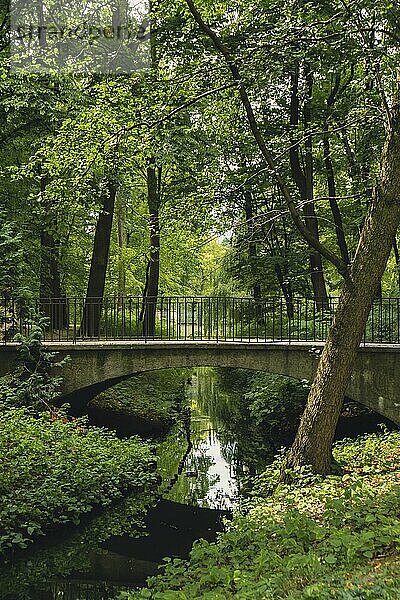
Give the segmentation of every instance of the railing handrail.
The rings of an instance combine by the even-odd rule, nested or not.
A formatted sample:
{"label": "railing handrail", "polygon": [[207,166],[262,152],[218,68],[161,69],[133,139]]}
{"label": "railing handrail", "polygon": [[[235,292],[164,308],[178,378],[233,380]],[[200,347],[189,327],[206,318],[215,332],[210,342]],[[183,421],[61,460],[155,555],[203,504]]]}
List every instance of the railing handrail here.
{"label": "railing handrail", "polygon": [[[288,299],[278,295],[260,298],[245,296],[163,295],[146,297],[113,293],[103,297],[63,296],[56,298],[35,298],[30,300],[14,298],[0,298],[0,330],[4,344],[11,341],[15,333],[29,334],[31,326],[29,318],[29,307],[34,308],[48,318],[44,334],[46,340],[74,342],[84,339],[119,340],[137,339],[239,341],[325,341],[339,298],[331,295],[326,302],[318,302],[313,298],[298,296]],[[382,343],[400,343],[400,298],[387,296],[373,301],[364,337],[364,343],[371,341]]]}

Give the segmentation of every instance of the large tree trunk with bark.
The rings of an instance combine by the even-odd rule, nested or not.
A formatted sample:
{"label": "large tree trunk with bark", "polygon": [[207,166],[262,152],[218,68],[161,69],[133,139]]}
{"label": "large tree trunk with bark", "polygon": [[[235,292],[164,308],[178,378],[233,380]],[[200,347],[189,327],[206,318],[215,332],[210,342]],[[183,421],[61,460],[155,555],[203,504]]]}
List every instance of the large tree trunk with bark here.
{"label": "large tree trunk with bark", "polygon": [[331,448],[346,389],[349,383],[360,343],[363,336],[369,313],[386,265],[400,220],[400,171],[399,167],[400,147],[400,103],[397,95],[391,111],[391,119],[382,155],[380,179],[370,205],[368,214],[365,220],[356,254],[350,272],[350,279],[346,281],[328,338],[321,356],[296,438],[288,455],[287,466],[291,468],[308,463],[318,473],[328,473],[332,465]]}
{"label": "large tree trunk with bark", "polygon": [[82,321],[80,329],[80,335],[84,337],[99,337],[100,322],[103,300],[110,245],[112,227],[116,194],[116,186],[113,181],[108,180],[103,191],[102,208],[97,221],[91,264]]}
{"label": "large tree trunk with bark", "polygon": [[396,266],[397,280],[397,285],[399,292],[400,290],[400,255],[396,237],[395,237],[393,245],[393,249],[395,257]]}
{"label": "large tree trunk with bark", "polygon": [[150,243],[150,255],[146,275],[146,282],[143,300],[143,308],[142,313],[143,317],[143,335],[152,337],[155,335],[156,319],[156,312],[159,289],[160,259],[160,230],[159,219],[160,199],[161,167],[156,168],[153,160],[147,169],[147,185],[148,197],[149,219]]}
{"label": "large tree trunk with bark", "polygon": [[325,473],[330,469],[332,461],[331,446],[344,397],[377,288],[385,268],[400,220],[400,171],[398,167],[400,152],[400,70],[398,74],[397,94],[388,116],[388,131],[382,155],[380,181],[369,208],[353,263],[349,271],[342,259],[325,246],[305,228],[286,182],[282,176],[257,124],[256,118],[239,69],[230,52],[218,36],[204,21],[192,0],[185,0],[191,13],[202,31],[212,42],[215,49],[223,56],[235,82],[253,135],[259,149],[279,185],[291,216],[298,231],[311,247],[330,261],[344,278],[344,287],[329,335],[321,356],[296,438],[288,456],[287,464],[290,468],[309,463],[318,472]]}

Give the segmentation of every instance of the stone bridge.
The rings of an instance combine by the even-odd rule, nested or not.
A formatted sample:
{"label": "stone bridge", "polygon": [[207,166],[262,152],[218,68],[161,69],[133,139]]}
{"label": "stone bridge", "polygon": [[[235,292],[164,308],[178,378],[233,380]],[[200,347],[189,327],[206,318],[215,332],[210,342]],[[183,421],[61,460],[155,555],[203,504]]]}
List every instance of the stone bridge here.
{"label": "stone bridge", "polygon": [[[200,366],[242,368],[280,374],[300,379],[311,380],[317,365],[319,353],[323,347],[323,342],[276,342],[191,341],[125,341],[105,342],[91,341],[72,344],[55,342],[46,344],[46,348],[57,353],[58,358],[71,357],[63,369],[63,380],[62,393],[66,397],[77,392],[90,396],[134,374],[162,369]],[[348,397],[370,408],[400,425],[400,344],[367,344],[360,347],[356,364],[347,393]],[[15,344],[0,346],[0,375],[12,370],[18,348]]]}

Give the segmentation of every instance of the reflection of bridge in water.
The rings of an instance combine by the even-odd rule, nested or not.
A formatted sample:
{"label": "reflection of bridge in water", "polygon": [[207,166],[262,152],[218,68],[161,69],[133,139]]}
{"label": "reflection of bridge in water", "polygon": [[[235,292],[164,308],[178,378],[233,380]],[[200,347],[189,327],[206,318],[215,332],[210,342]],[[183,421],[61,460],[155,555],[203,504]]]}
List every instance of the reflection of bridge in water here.
{"label": "reflection of bridge in water", "polygon": [[[295,299],[289,308],[282,298],[254,300],[250,298],[166,297],[147,299],[147,306],[143,306],[142,298],[114,298],[92,299],[89,305],[81,298],[68,298],[37,302],[35,307],[48,317],[48,326],[45,333],[46,345],[61,357],[70,355],[70,360],[63,369],[63,394],[70,394],[82,389],[92,394],[136,373],[167,368],[206,366],[254,369],[311,380],[337,304],[336,298],[318,310],[313,300]],[[400,298],[386,298],[374,301],[347,395],[400,424]],[[4,373],[12,369],[18,346],[8,340],[17,331],[27,334],[31,328],[26,307],[13,301],[4,301],[2,314],[4,343],[0,348],[0,372]],[[155,322],[142,326],[147,314],[153,314]],[[91,335],[93,329],[97,326],[97,336]],[[145,310],[152,304],[152,311]],[[86,318],[86,327],[81,326]]]}

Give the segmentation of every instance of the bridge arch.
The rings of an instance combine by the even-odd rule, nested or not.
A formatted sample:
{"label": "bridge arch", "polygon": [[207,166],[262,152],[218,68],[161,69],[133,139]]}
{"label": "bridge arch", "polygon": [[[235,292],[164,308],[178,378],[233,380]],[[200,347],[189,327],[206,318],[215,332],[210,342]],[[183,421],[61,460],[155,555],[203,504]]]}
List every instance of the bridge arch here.
{"label": "bridge arch", "polygon": [[[279,342],[261,343],[194,341],[149,342],[84,342],[75,344],[55,343],[46,345],[61,358],[70,357],[63,370],[63,382],[62,393],[66,396],[79,392],[92,394],[135,374],[168,368],[178,368],[202,366],[240,368],[263,371],[311,381],[324,343],[314,342]],[[400,346],[371,344],[360,348],[351,382],[346,393],[348,397],[374,410],[385,417],[400,425]],[[0,373],[11,370],[17,347],[0,347]]]}

